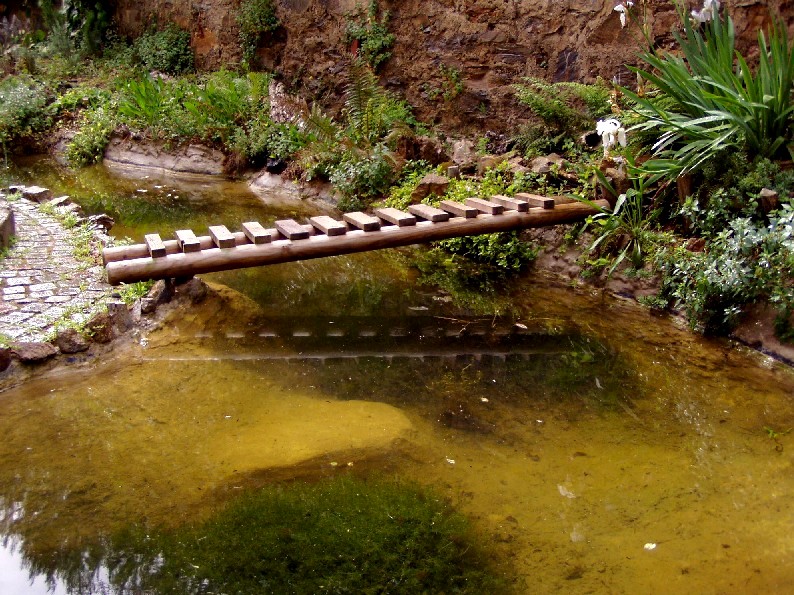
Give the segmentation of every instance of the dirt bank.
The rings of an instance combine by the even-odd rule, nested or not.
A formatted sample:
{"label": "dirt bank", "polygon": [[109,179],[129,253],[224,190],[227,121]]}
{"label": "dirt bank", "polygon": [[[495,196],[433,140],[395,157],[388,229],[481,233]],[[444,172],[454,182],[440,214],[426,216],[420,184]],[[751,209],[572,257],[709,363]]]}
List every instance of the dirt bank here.
{"label": "dirt bank", "polygon": [[[509,133],[526,120],[526,109],[517,103],[511,86],[527,75],[553,81],[593,81],[598,77],[630,85],[633,77],[624,65],[637,63],[638,36],[621,27],[618,13],[612,9],[617,2],[498,0],[381,0],[378,5],[391,14],[388,30],[396,36],[391,58],[383,64],[381,79],[391,89],[403,95],[415,107],[420,120],[439,124],[444,131],[480,136],[489,131],[498,134]],[[275,0],[275,7],[282,27],[261,41],[258,56],[261,67],[276,72],[289,88],[310,99],[338,105],[345,83],[345,74],[352,52],[345,35],[349,16],[361,2],[354,0]],[[169,0],[118,0],[117,20],[123,34],[139,35],[149,23],[174,21],[191,32],[198,67],[211,70],[241,62],[236,16],[240,2],[236,0],[173,2]],[[758,29],[768,22],[770,10],[784,16],[784,21],[794,25],[794,3],[789,0],[749,1],[730,4],[742,49],[755,44]],[[656,46],[667,47],[673,41],[669,33],[678,21],[672,1],[651,0],[648,21]],[[688,2],[694,7],[702,2]]]}

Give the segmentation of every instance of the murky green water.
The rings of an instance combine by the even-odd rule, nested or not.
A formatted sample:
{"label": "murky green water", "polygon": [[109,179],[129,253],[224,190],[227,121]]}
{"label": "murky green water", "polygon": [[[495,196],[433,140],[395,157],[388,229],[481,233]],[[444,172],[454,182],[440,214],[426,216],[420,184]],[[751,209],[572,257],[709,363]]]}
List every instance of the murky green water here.
{"label": "murky green water", "polygon": [[[42,592],[44,574],[64,593],[67,577],[78,592],[97,592],[112,579],[102,568],[110,536],[132,524],[176,526],[212,515],[219,505],[258,485],[351,473],[412,479],[442,492],[474,523],[488,549],[519,592],[622,593],[725,593],[786,592],[794,581],[793,457],[794,449],[794,373],[755,354],[698,338],[632,304],[603,299],[531,276],[515,281],[492,300],[494,316],[472,315],[437,288],[419,285],[401,253],[381,252],[210,276],[253,299],[250,303],[226,290],[145,337],[136,348],[88,369],[69,370],[0,395],[0,526],[8,544],[2,581],[11,581],[23,555],[22,580],[7,592]],[[32,564],[39,581],[29,586],[25,575]],[[250,196],[241,209],[262,209]]]}

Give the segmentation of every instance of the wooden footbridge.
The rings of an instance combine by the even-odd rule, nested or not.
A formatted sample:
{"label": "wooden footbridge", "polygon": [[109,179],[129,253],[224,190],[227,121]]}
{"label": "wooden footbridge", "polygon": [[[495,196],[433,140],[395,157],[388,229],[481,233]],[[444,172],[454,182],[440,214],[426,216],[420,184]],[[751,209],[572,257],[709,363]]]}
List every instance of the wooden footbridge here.
{"label": "wooden footbridge", "polygon": [[[257,222],[241,223],[242,231],[232,233],[224,226],[209,226],[209,236],[197,237],[192,230],[177,230],[175,240],[163,240],[156,234],[146,235],[144,244],[107,248],[103,253],[109,284],[165,278],[184,278],[198,274],[288,262],[424,243],[449,238],[555,225],[578,221],[598,211],[590,204],[564,199],[556,199],[530,194],[518,194],[514,197],[493,196],[488,200],[469,198],[464,202],[442,201],[438,208],[420,204],[410,206],[406,212],[391,208],[375,209],[372,216],[361,212],[344,214],[342,222],[327,216],[311,217],[307,225],[291,220],[276,221],[273,229],[267,229]],[[599,200],[591,204],[603,208],[609,206],[607,201]]]}

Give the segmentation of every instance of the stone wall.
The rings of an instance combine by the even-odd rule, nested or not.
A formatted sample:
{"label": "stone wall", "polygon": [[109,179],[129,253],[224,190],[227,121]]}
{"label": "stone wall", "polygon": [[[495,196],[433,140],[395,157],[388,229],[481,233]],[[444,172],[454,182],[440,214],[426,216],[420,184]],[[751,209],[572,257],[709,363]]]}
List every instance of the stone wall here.
{"label": "stone wall", "polygon": [[[622,28],[612,0],[380,0],[380,7],[391,11],[390,29],[397,37],[392,56],[382,70],[381,77],[387,87],[402,94],[416,109],[418,117],[459,133],[507,132],[524,120],[524,111],[515,99],[511,85],[530,75],[554,81],[572,80],[593,81],[598,76],[630,85],[633,77],[623,64],[636,62],[637,36]],[[346,15],[356,7],[356,0],[275,0],[282,28],[263,43],[258,54],[263,67],[276,71],[289,88],[329,105],[338,104],[351,51],[344,40]],[[171,20],[191,30],[199,68],[213,69],[240,61],[235,13],[240,0],[118,0],[118,20],[124,34],[138,35],[155,17],[161,23]],[[728,3],[743,45],[754,42],[758,28],[768,21],[769,8],[785,16],[787,22],[794,23],[794,0],[740,0]],[[654,39],[661,48],[671,44],[670,31],[677,21],[673,2],[652,0],[651,25]],[[464,91],[450,101],[437,92],[446,83],[440,66],[461,72]]]}

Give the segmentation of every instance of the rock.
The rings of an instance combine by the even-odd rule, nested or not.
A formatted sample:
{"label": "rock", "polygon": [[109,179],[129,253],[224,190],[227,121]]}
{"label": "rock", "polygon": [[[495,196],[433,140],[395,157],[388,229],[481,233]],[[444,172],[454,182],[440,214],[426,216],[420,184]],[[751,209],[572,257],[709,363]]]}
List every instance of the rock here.
{"label": "rock", "polygon": [[11,349],[4,347],[0,347],[0,372],[4,371],[10,366],[11,362]]}
{"label": "rock", "polygon": [[448,178],[434,173],[427,173],[422,179],[411,195],[411,199],[412,203],[418,203],[428,196],[434,194],[439,197],[444,195],[448,187],[450,182]]}
{"label": "rock", "polygon": [[223,168],[224,156],[222,152],[199,144],[193,144],[169,150],[161,143],[147,142],[137,142],[116,136],[112,138],[105,152],[104,159],[109,165],[130,166],[183,174],[220,176],[224,174]]}
{"label": "rock", "polygon": [[567,164],[567,161],[559,155],[555,153],[552,153],[546,156],[541,156],[534,158],[530,164],[530,169],[533,173],[540,174],[550,173],[552,170],[552,166],[563,167]]}
{"label": "rock", "polygon": [[282,174],[287,167],[287,162],[282,159],[278,158],[268,158],[266,162],[265,168],[268,173],[275,174]]}
{"label": "rock", "polygon": [[169,302],[174,294],[174,289],[172,285],[164,280],[158,280],[150,289],[146,297],[141,300],[141,313],[146,314],[153,313],[159,305]]}
{"label": "rock", "polygon": [[37,186],[32,186],[28,187],[23,187],[21,191],[24,198],[39,203],[47,202],[53,198],[52,192],[48,189]]}
{"label": "rock", "polygon": [[79,204],[74,203],[70,203],[65,205],[58,208],[58,212],[64,215],[67,214],[73,214],[78,217],[82,217],[83,213],[82,209]]}
{"label": "rock", "polygon": [[71,203],[71,198],[67,195],[54,198],[46,202],[46,205],[53,208],[62,207],[67,205]]}
{"label": "rock", "polygon": [[105,233],[109,232],[115,224],[115,220],[110,216],[106,214],[100,214],[98,215],[93,215],[88,217],[87,221],[96,228],[99,228],[103,229]]}
{"label": "rock", "polygon": [[508,160],[508,164],[511,172],[514,174],[522,173],[521,174],[527,173],[531,170],[523,165],[523,159],[520,157],[513,157]]}
{"label": "rock", "polygon": [[470,167],[476,163],[477,157],[474,147],[474,142],[464,139],[453,143],[452,148],[453,152],[452,157],[452,161],[463,168]]}
{"label": "rock", "polygon": [[115,337],[111,316],[106,312],[102,312],[93,317],[85,326],[93,342],[101,344],[105,344],[111,342]]}
{"label": "rock", "polygon": [[141,314],[150,314],[155,312],[158,305],[156,300],[148,297],[143,297],[140,301],[140,306]]}
{"label": "rock", "polygon": [[580,138],[580,142],[587,147],[592,149],[599,146],[602,142],[602,137],[596,131],[592,130],[583,134]]}
{"label": "rock", "polygon": [[185,297],[195,304],[201,303],[207,296],[209,292],[209,289],[205,283],[198,278],[194,277],[184,283],[176,286],[176,294],[181,297]]}
{"label": "rock", "polygon": [[478,158],[476,169],[478,175],[484,175],[486,171],[495,167],[506,160],[506,155],[485,155]]}
{"label": "rock", "polygon": [[23,342],[19,343],[14,343],[10,346],[13,352],[21,362],[34,364],[43,362],[57,355],[57,350],[51,343],[35,342]]}
{"label": "rock", "polygon": [[85,351],[89,348],[89,343],[78,331],[72,328],[68,328],[58,332],[55,338],[54,343],[61,352],[65,354],[72,354]]}
{"label": "rock", "polygon": [[441,143],[435,139],[425,136],[420,135],[415,137],[403,137],[399,142],[396,152],[403,158],[407,160],[423,160],[435,166],[450,161],[449,156]]}
{"label": "rock", "polygon": [[447,176],[451,179],[459,179],[461,174],[459,166],[452,165],[448,167],[447,168]]}
{"label": "rock", "polygon": [[[768,353],[773,354],[778,358],[794,365],[794,346],[790,343],[783,343],[775,334],[776,321],[780,313],[776,307],[767,303],[755,303],[748,306],[738,326],[732,333],[730,337]],[[793,319],[789,319],[789,323],[794,323]]]}
{"label": "rock", "polygon": [[759,193],[760,205],[764,213],[768,214],[779,207],[780,203],[779,198],[779,194],[775,191],[764,187]]}
{"label": "rock", "polygon": [[264,171],[249,180],[249,189],[268,204],[283,205],[307,199],[312,199],[335,204],[336,200],[333,188],[329,183],[325,183],[318,180],[313,180],[309,183],[300,185],[290,180],[285,179],[281,176]]}
{"label": "rock", "polygon": [[13,211],[9,208],[0,208],[0,248],[7,248],[10,244],[11,238],[16,234],[15,219]]}
{"label": "rock", "polygon": [[132,328],[133,322],[130,311],[126,303],[121,300],[113,300],[106,302],[107,309],[114,331],[118,335]]}
{"label": "rock", "polygon": [[[618,196],[627,192],[631,186],[631,182],[628,177],[625,171],[621,168],[607,167],[604,173],[606,177],[610,180],[613,188],[617,193]],[[610,201],[615,200],[615,197],[607,197]]]}
{"label": "rock", "polygon": [[688,251],[697,253],[702,252],[705,250],[706,241],[705,238],[699,238],[693,237],[687,241],[685,246]]}

